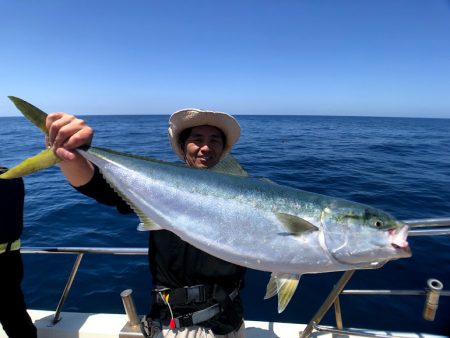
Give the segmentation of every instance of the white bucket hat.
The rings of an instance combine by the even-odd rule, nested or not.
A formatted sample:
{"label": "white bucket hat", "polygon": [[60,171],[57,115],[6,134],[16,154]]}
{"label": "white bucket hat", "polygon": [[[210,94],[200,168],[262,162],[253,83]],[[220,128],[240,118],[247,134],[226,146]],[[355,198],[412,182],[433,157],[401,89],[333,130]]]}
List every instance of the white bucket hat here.
{"label": "white bucket hat", "polygon": [[169,124],[168,133],[171,145],[176,154],[184,161],[185,157],[184,152],[179,142],[179,137],[183,130],[198,126],[207,125],[215,127],[221,130],[226,135],[226,142],[221,158],[222,159],[229,153],[231,149],[240,137],[240,127],[238,123],[231,115],[221,112],[209,111],[205,111],[193,108],[186,108],[173,113],[169,119]]}

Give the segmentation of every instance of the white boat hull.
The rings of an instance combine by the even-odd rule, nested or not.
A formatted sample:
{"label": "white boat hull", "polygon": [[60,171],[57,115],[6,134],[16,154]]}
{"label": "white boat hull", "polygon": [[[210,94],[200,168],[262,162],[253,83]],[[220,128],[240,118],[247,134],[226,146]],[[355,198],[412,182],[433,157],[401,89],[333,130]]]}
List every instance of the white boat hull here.
{"label": "white boat hull", "polygon": [[[62,319],[56,324],[52,324],[54,312],[41,310],[28,310],[30,315],[38,330],[38,338],[119,338],[143,337],[138,327],[133,328],[127,325],[128,319],[125,314],[102,314],[67,312],[62,312],[60,318]],[[297,324],[270,322],[254,321],[245,321],[247,338],[299,338],[299,332],[304,331],[306,324]],[[446,337],[436,335],[417,333],[408,333],[384,331],[371,331],[370,332],[394,337],[441,338]],[[327,338],[333,338],[332,333],[320,333],[317,335],[313,333],[312,336]],[[8,338],[4,332],[0,327],[0,338]],[[363,337],[355,335],[350,337]]]}

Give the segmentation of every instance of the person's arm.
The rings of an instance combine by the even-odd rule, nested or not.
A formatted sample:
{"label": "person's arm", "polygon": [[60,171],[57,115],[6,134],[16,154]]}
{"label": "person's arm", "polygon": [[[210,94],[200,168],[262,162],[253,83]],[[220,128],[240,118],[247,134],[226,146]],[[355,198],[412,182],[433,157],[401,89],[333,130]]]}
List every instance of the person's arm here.
{"label": "person's arm", "polygon": [[79,155],[77,153],[77,158],[73,160],[65,160],[60,163],[60,168],[64,174],[66,178],[71,185],[75,187],[79,187],[84,185],[88,183],[92,178],[94,174],[94,168],[92,164]]}

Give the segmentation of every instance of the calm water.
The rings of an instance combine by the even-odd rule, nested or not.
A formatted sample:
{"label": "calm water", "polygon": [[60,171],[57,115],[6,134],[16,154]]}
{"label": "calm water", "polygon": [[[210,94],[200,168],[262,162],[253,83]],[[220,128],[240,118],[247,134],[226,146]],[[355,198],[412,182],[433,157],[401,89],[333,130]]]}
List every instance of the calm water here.
{"label": "calm water", "polygon": [[[287,116],[239,116],[243,134],[233,153],[250,174],[268,178],[276,182],[301,189],[357,201],[381,208],[401,219],[450,217],[450,120],[389,118]],[[54,167],[26,178],[26,225],[23,236],[24,246],[147,247],[147,234],[135,231],[138,220],[134,215],[119,215],[114,209],[97,204],[69,187],[58,169]],[[90,312],[123,312],[120,291],[132,287],[139,314],[145,314],[149,305],[150,278],[145,256],[127,256],[89,255],[84,258],[63,310]],[[443,282],[445,290],[450,288],[450,236],[410,238],[413,258],[390,262],[379,270],[357,270],[347,288],[380,289],[423,289],[428,278],[436,278]],[[348,327],[366,327],[375,329],[416,330],[432,333],[449,334],[450,297],[442,297],[436,320],[431,323],[421,319],[424,297],[347,296],[341,298],[344,325]],[[95,145],[172,161],[178,160],[170,149],[166,134],[167,116],[89,116],[85,118],[96,130]],[[298,322],[308,322],[342,273],[332,273],[303,276],[296,294],[284,313],[277,314],[276,299],[264,301],[265,287],[269,277],[268,273],[249,271],[243,295],[247,319]],[[71,255],[25,255],[26,276],[23,285],[29,307],[41,309],[55,309],[75,257]],[[43,148],[43,138],[38,130],[21,117],[2,118],[0,163],[10,166]],[[322,323],[334,324],[331,310]]]}

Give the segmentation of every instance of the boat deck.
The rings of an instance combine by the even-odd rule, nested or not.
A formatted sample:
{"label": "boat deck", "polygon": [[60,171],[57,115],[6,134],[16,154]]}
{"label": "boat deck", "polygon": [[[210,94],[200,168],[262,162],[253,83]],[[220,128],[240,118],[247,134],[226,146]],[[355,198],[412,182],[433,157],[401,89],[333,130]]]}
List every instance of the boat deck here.
{"label": "boat deck", "polygon": [[[34,310],[28,310],[38,330],[38,338],[120,338],[143,337],[138,327],[131,327],[127,325],[128,321],[128,317],[124,314],[98,314],[67,312],[62,312],[60,317],[61,319],[57,324],[53,324],[54,311]],[[297,324],[255,321],[245,321],[247,338],[298,338],[300,332],[304,330],[307,325],[301,324]],[[363,331],[367,333],[369,332],[378,337],[395,337],[440,338],[445,336],[416,333],[389,332],[387,331]],[[364,337],[364,335],[356,335],[336,334],[313,331],[310,337],[321,337],[325,338],[332,337],[347,338],[354,337]],[[1,328],[0,327],[0,338],[8,338]]]}

